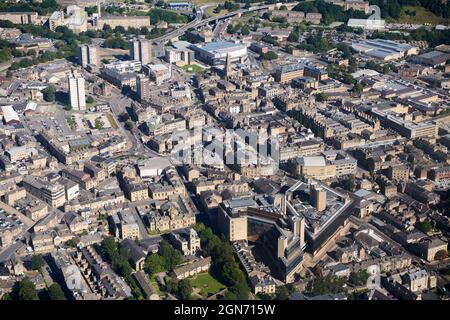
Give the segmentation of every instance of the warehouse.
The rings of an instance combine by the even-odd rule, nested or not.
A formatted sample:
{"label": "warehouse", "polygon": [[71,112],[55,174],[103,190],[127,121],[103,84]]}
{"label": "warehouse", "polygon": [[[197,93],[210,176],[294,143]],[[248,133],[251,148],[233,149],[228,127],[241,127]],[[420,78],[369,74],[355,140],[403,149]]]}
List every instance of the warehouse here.
{"label": "warehouse", "polygon": [[415,59],[416,62],[420,64],[430,66],[434,68],[438,67],[439,66],[444,66],[446,63],[450,58],[450,54],[438,51],[431,51],[418,56]]}
{"label": "warehouse", "polygon": [[410,44],[398,43],[393,41],[380,39],[375,39],[373,40],[365,40],[357,43],[353,43],[351,47],[354,51],[373,58],[384,61],[398,60],[406,57],[411,55],[415,55],[419,53],[419,48],[409,45]]}
{"label": "warehouse", "polygon": [[17,113],[11,105],[8,106],[2,106],[1,109],[2,110],[4,123],[8,125],[11,124],[17,124],[21,122]]}

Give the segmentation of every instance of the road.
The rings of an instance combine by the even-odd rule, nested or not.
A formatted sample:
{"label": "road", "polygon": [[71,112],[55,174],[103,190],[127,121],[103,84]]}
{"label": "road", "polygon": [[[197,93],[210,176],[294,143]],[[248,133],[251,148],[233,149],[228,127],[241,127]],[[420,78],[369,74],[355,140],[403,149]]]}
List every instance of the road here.
{"label": "road", "polygon": [[201,7],[197,10],[195,18],[190,22],[182,27],[172,31],[158,38],[153,39],[153,45],[160,45],[172,39],[180,36],[184,34],[188,29],[193,28],[198,28],[202,26],[206,25],[212,22],[227,19],[245,13],[251,12],[268,9],[275,5],[265,5],[257,6],[246,9],[242,9],[231,12],[222,15],[214,16],[203,20],[204,11],[208,8],[216,6],[214,5],[207,5]]}

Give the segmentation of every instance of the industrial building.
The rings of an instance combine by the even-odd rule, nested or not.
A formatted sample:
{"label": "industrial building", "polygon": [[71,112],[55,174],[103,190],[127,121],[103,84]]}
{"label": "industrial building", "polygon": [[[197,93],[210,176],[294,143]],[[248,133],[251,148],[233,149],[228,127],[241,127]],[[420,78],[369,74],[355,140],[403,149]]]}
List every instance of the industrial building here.
{"label": "industrial building", "polygon": [[371,40],[366,40],[351,44],[351,47],[354,51],[372,58],[384,61],[398,60],[404,58],[408,56],[415,55],[419,53],[419,48],[409,45],[410,44],[398,43],[393,41],[380,39],[375,39]]}

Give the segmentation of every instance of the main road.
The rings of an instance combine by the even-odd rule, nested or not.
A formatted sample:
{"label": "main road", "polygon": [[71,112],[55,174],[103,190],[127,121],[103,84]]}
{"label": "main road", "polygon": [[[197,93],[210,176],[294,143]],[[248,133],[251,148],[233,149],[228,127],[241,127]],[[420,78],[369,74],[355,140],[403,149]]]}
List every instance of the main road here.
{"label": "main road", "polygon": [[277,5],[272,4],[270,5],[264,5],[251,7],[247,9],[241,9],[221,15],[215,16],[205,19],[203,17],[205,10],[211,7],[214,7],[214,5],[207,5],[203,6],[196,10],[195,17],[192,21],[183,26],[164,35],[158,38],[153,39],[153,44],[160,45],[174,38],[178,37],[182,35],[191,28],[197,28],[203,26],[212,22],[230,18],[231,17],[245,13],[267,9],[268,9],[273,7]]}

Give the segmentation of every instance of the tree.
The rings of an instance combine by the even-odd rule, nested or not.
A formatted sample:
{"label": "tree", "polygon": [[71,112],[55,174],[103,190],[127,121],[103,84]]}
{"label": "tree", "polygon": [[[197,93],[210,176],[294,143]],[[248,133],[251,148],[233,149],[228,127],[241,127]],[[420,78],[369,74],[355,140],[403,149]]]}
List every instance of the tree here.
{"label": "tree", "polygon": [[95,102],[92,96],[87,96],[86,101],[86,103],[91,104]]}
{"label": "tree", "polygon": [[77,242],[73,239],[71,239],[65,242],[66,247],[67,246],[69,247],[76,248],[77,246]]}
{"label": "tree", "polygon": [[133,122],[132,122],[129,120],[127,120],[125,124],[125,128],[128,130],[130,130],[134,128],[134,126]]}
{"label": "tree", "polygon": [[430,221],[426,220],[424,221],[419,223],[418,226],[419,230],[420,230],[425,233],[428,233],[432,231],[433,230],[433,226]]}
{"label": "tree", "polygon": [[43,96],[45,101],[50,102],[51,102],[55,101],[56,93],[56,87],[52,84],[48,84],[50,85],[46,88],[42,90]]}
{"label": "tree", "polygon": [[38,295],[38,293],[34,284],[27,276],[20,281],[19,286],[18,296],[20,300],[39,300]]}
{"label": "tree", "polygon": [[241,29],[240,31],[243,36],[246,36],[250,34],[250,28],[246,25],[244,25]]}
{"label": "tree", "polygon": [[360,270],[356,272],[352,272],[349,277],[349,282],[355,286],[363,286],[367,284],[367,280],[369,279],[370,275],[367,271],[368,270]]}
{"label": "tree", "polygon": [[274,51],[269,51],[263,54],[263,59],[266,60],[274,60],[278,58],[277,52],[276,54]]}
{"label": "tree", "polygon": [[51,300],[67,300],[62,289],[60,285],[56,283],[54,283],[47,289],[49,297]]}
{"label": "tree", "polygon": [[289,291],[286,286],[281,286],[283,287],[280,287],[278,292],[277,295],[277,300],[287,300],[289,297]]}
{"label": "tree", "polygon": [[358,83],[356,83],[352,89],[353,92],[359,95],[362,93],[363,89],[363,88],[362,84]]}
{"label": "tree", "polygon": [[158,254],[162,257],[164,261],[164,265],[166,270],[171,270],[175,268],[175,267],[183,262],[183,257],[180,251],[177,250],[172,247],[168,242],[164,240],[160,242],[160,248],[159,246]]}
{"label": "tree", "polygon": [[440,250],[436,252],[434,259],[437,260],[443,260],[447,258],[448,254],[446,250]]}
{"label": "tree", "polygon": [[98,119],[97,120],[96,118],[95,123],[94,125],[95,129],[99,130],[103,128],[103,124],[104,125],[102,121]]}
{"label": "tree", "polygon": [[183,279],[179,281],[178,286],[177,294],[181,299],[186,300],[190,299],[192,292],[192,286],[189,280],[190,279]]}
{"label": "tree", "polygon": [[327,276],[323,277],[322,276],[315,279],[313,285],[313,289],[312,293],[315,295],[321,295],[333,293],[339,293],[343,291],[343,285],[346,281],[342,278],[328,274]]}
{"label": "tree", "polygon": [[36,51],[34,49],[30,49],[29,51],[28,49],[27,55],[35,57],[36,55]]}
{"label": "tree", "polygon": [[328,95],[326,93],[322,92],[315,95],[315,97],[316,101],[319,102],[324,102],[328,100]]}
{"label": "tree", "polygon": [[33,255],[31,259],[31,266],[33,270],[41,270],[41,269],[45,264],[45,262],[42,256],[43,255],[38,254],[37,255]]}
{"label": "tree", "polygon": [[158,254],[152,254],[146,257],[144,268],[145,266],[145,271],[151,275],[164,271],[164,259]]}
{"label": "tree", "polygon": [[294,31],[292,31],[289,35],[288,39],[286,39],[290,42],[298,42],[299,40],[299,33]]}

